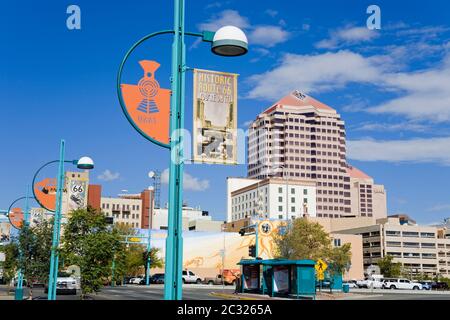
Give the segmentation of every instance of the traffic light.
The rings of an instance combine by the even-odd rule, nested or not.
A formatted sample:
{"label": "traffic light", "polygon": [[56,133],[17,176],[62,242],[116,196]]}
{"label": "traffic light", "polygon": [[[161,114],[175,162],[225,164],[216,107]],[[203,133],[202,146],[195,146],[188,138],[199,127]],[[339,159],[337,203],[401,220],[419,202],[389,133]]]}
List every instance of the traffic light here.
{"label": "traffic light", "polygon": [[113,224],[114,222],[114,218],[112,217],[105,217],[106,223],[109,224]]}
{"label": "traffic light", "polygon": [[256,246],[254,245],[250,245],[249,248],[249,256],[252,257],[256,257]]}
{"label": "traffic light", "polygon": [[246,235],[245,234],[245,230],[246,229],[242,228],[239,230],[239,234],[242,236]]}

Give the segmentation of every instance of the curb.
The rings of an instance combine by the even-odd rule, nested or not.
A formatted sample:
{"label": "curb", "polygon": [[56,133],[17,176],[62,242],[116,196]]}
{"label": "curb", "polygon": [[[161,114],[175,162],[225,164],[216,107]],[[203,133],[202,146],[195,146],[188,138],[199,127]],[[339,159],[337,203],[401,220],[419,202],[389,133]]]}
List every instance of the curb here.
{"label": "curb", "polygon": [[236,294],[229,294],[212,292],[209,295],[217,297],[219,297],[230,300],[266,300],[264,299],[257,299],[257,298],[241,296]]}

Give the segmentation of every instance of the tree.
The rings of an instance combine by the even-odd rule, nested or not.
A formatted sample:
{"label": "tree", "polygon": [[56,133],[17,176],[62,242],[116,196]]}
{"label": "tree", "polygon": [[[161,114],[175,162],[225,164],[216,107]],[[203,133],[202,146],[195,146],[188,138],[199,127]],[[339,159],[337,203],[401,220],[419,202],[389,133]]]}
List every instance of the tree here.
{"label": "tree", "polygon": [[276,257],[280,258],[296,260],[303,259],[307,259],[316,260],[321,259],[327,262],[328,266],[327,270],[332,282],[335,275],[341,275],[350,268],[351,256],[351,244],[348,243],[338,247],[331,246],[331,238],[319,223],[309,221],[305,218],[295,219],[285,234],[275,236],[274,239],[276,246]]}
{"label": "tree", "polygon": [[331,244],[331,240],[327,233],[319,223],[311,222],[304,218],[300,218],[294,220],[284,235],[275,235],[274,240],[276,247],[276,251],[275,255],[277,258],[294,259],[306,259],[317,260],[320,258],[324,259],[329,253]]}
{"label": "tree", "polygon": [[348,271],[351,265],[351,244],[347,243],[340,246],[329,249],[326,259],[330,265],[330,273],[338,274],[342,274],[347,271]]}
{"label": "tree", "polygon": [[401,263],[397,262],[397,263],[393,262],[394,257],[390,255],[386,255],[386,256],[380,259],[379,259],[377,263],[380,269],[380,273],[384,275],[383,276],[388,278],[393,277],[393,278],[398,277],[401,275],[402,271],[402,267]]}
{"label": "tree", "polygon": [[45,220],[35,226],[31,227],[25,225],[21,228],[17,237],[9,244],[4,247],[6,259],[4,266],[6,278],[7,282],[14,278],[19,269],[22,271],[25,280],[30,286],[30,297],[32,297],[32,286],[34,282],[42,283],[46,283],[48,279],[52,240],[52,220],[48,221]]}
{"label": "tree", "polygon": [[118,230],[107,224],[105,216],[101,213],[92,208],[88,207],[87,209],[80,209],[72,211],[67,223],[64,227],[62,252],[62,256],[66,264],[72,264],[80,266],[81,276],[81,297],[84,298],[85,294],[99,291],[103,285],[105,278],[110,278],[112,262],[115,256],[121,256],[125,250],[125,246],[121,241],[121,236]]}

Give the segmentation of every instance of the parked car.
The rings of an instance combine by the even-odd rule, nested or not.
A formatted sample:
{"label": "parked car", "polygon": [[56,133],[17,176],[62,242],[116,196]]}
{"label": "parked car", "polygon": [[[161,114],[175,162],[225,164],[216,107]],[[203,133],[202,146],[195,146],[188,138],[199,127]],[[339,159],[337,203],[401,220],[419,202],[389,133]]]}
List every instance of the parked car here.
{"label": "parked car", "polygon": [[431,290],[432,288],[432,283],[428,281],[420,281],[419,283],[423,284],[422,285],[422,289],[425,290]]}
{"label": "parked car", "polygon": [[130,280],[134,278],[135,277],[126,276],[128,277],[124,277],[124,283],[126,284],[130,284]]}
{"label": "parked car", "polygon": [[135,278],[131,278],[129,282],[129,284],[139,284],[140,282],[143,278],[141,277],[133,277]]}
{"label": "parked car", "polygon": [[422,286],[423,285],[418,282],[411,281],[407,279],[401,278],[399,279],[384,279],[383,284],[383,288],[386,289],[395,289],[414,290],[422,290]]}
{"label": "parked car", "polygon": [[[59,273],[57,278],[56,287],[56,294],[69,294],[76,295],[77,293],[77,289],[79,289],[79,285],[74,277],[71,277],[69,274],[65,273]],[[48,287],[46,284],[44,292],[48,294]]]}
{"label": "parked car", "polygon": [[164,274],[162,273],[157,273],[153,275],[152,275],[150,279],[150,282],[154,284],[164,284]]}
{"label": "parked car", "polygon": [[183,283],[195,283],[199,284],[202,282],[201,278],[191,271],[189,270],[183,270],[182,273],[182,279]]}
{"label": "parked car", "polygon": [[205,279],[203,281],[204,284],[213,285],[219,285],[223,284],[222,277],[222,275],[220,274],[218,275],[215,276],[217,277],[205,277]]}
{"label": "parked car", "polygon": [[383,276],[381,275],[371,275],[371,276],[366,278],[366,279],[361,281],[357,281],[356,284],[359,288],[371,288],[378,289],[383,288]]}
{"label": "parked car", "polygon": [[358,288],[357,283],[356,285],[356,280],[351,280],[347,281],[344,281],[343,284],[347,284],[349,287],[350,288]]}
{"label": "parked car", "polygon": [[431,283],[431,287],[432,289],[441,290],[448,290],[448,288],[449,288],[447,283],[445,282],[441,282],[437,281],[439,282],[433,282]]}

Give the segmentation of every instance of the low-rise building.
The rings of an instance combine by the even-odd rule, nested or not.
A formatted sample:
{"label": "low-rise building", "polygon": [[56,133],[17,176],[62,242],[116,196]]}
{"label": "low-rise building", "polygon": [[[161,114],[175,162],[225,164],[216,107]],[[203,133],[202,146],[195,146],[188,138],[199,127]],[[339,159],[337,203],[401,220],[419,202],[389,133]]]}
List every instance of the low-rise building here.
{"label": "low-rise building", "polygon": [[405,215],[398,215],[376,220],[376,224],[343,230],[338,231],[342,234],[356,234],[362,236],[363,244],[363,254],[364,268],[366,269],[370,266],[376,264],[376,262],[387,255],[393,256],[395,262],[400,262],[405,269],[409,270],[411,274],[423,273],[432,276],[438,275],[445,277],[450,277],[450,239],[443,236],[446,230],[433,226],[424,226],[416,224],[414,220]]}
{"label": "low-rise building", "polygon": [[153,216],[153,190],[147,189],[138,194],[122,194],[117,197],[101,197],[101,211],[108,217],[114,217],[114,223],[123,224],[135,228],[148,228],[151,223],[151,220]]}
{"label": "low-rise building", "polygon": [[245,180],[245,186],[234,183],[233,178],[228,178],[228,195],[227,222],[234,221],[246,218],[258,216],[265,219],[282,219],[289,220],[302,217],[306,215],[316,217],[316,191],[315,182],[303,180],[287,180],[278,178],[264,179],[242,179],[238,178],[239,181]]}
{"label": "low-rise building", "polygon": [[[220,231],[220,227],[223,222],[221,221],[213,221],[208,211],[201,210],[200,208],[189,207],[185,205],[182,209],[183,230],[209,231],[201,228],[210,229],[210,228],[215,230]],[[164,208],[154,208],[154,214],[152,217],[152,221],[151,228],[164,230],[168,228],[168,210],[167,206]]]}

